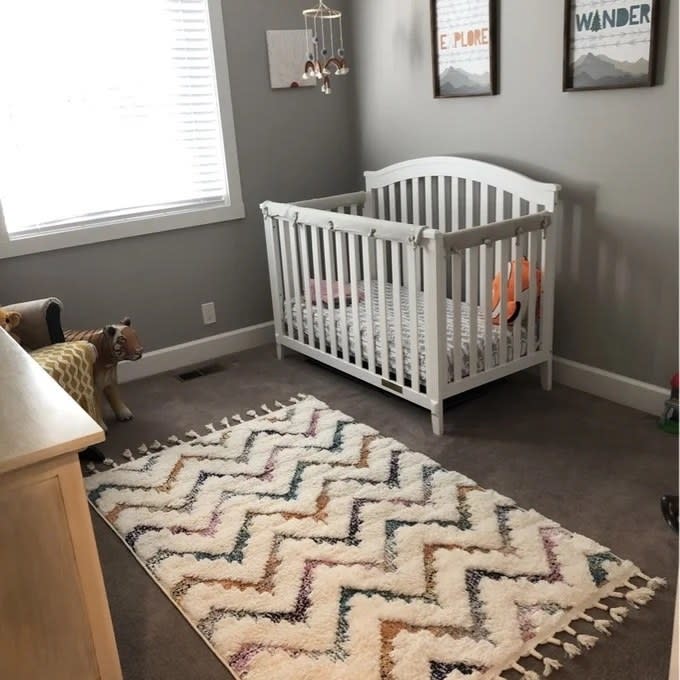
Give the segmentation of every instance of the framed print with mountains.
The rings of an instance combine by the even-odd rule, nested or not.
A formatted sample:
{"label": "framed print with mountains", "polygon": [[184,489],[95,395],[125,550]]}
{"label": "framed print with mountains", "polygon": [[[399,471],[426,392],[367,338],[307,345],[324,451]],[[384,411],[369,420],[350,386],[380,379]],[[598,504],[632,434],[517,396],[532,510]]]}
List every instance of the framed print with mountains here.
{"label": "framed print with mountains", "polygon": [[439,98],[488,95],[496,94],[496,0],[431,0],[432,43],[433,57],[434,97]]}
{"label": "framed print with mountains", "polygon": [[654,85],[658,0],[649,0],[645,2],[634,2],[623,0],[565,0],[565,19],[563,91],[641,87]]}

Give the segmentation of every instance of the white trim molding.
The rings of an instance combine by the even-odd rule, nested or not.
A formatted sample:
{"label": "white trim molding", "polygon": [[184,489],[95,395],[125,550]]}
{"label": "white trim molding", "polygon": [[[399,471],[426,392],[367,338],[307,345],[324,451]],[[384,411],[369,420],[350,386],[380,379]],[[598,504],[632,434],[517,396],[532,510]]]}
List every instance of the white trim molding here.
{"label": "white trim molding", "polygon": [[127,382],[216,359],[216,358],[274,342],[274,322],[268,322],[215,335],[149,352],[139,361],[122,363],[118,369],[119,382]]}
{"label": "white trim molding", "polygon": [[618,374],[556,356],[554,360],[554,380],[563,385],[595,395],[613,402],[655,415],[660,416],[662,412],[664,401],[668,398],[670,393],[669,389],[640,381]]}

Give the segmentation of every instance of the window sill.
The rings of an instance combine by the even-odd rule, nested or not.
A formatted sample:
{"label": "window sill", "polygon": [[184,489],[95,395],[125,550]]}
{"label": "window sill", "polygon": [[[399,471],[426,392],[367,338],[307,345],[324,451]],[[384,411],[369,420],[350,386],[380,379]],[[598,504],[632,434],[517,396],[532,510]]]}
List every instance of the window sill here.
{"label": "window sill", "polygon": [[229,206],[223,206],[203,208],[196,208],[159,214],[134,216],[92,225],[81,225],[70,227],[57,231],[23,236],[5,241],[0,234],[0,260],[37,253],[73,247],[191,227],[212,224],[244,218],[245,212],[243,204],[239,202]]}

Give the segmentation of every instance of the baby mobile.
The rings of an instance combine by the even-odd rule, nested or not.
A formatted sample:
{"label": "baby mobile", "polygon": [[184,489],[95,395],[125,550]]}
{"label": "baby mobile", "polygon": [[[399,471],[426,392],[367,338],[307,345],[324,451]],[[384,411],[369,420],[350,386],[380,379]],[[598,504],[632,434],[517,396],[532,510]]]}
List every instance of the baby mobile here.
{"label": "baby mobile", "polygon": [[[342,20],[342,12],[329,8],[322,0],[317,7],[309,9],[303,11],[307,40],[307,59],[304,70],[303,79],[315,78],[321,81],[321,92],[327,95],[331,94],[331,75],[341,76],[350,72],[346,63],[343,39]],[[312,26],[310,45],[310,22]]]}

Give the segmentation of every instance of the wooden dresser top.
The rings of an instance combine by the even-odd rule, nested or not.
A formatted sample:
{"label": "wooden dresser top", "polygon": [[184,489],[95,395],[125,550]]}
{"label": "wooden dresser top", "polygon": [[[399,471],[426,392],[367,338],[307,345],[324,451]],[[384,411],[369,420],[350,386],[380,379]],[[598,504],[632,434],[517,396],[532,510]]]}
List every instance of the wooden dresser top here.
{"label": "wooden dresser top", "polygon": [[0,474],[66,453],[80,450],[104,440],[104,433],[97,423],[2,329],[0,329]]}

